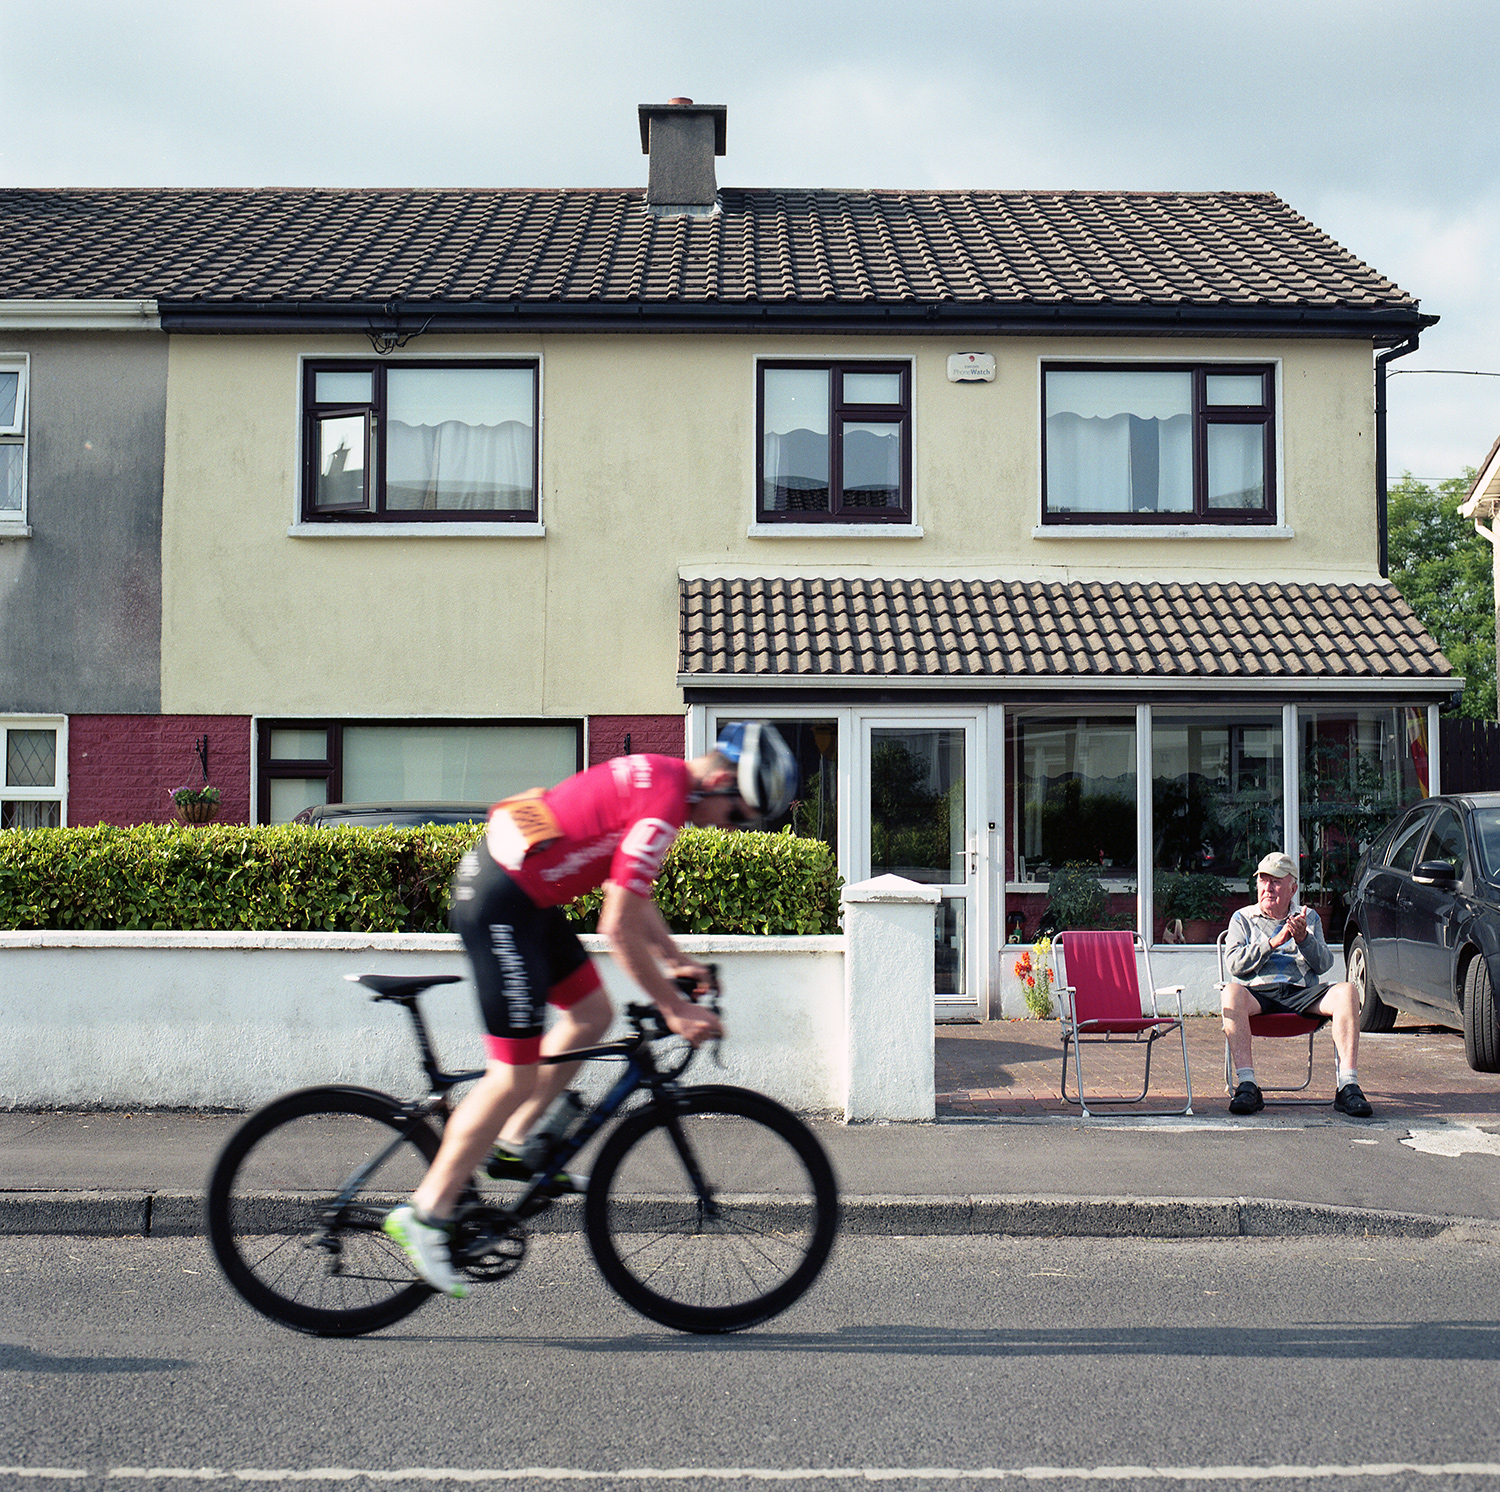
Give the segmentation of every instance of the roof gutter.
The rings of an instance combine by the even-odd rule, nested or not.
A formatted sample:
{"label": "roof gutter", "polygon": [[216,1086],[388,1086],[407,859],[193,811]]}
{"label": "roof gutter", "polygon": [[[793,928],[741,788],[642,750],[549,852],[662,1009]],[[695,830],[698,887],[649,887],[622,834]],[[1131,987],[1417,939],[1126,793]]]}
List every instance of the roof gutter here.
{"label": "roof gutter", "polygon": [[[1382,578],[1389,577],[1388,530],[1388,516],[1386,364],[1417,350],[1419,345],[1420,329],[1411,332],[1402,343],[1375,356],[1375,444],[1378,571]],[[1427,318],[1427,325],[1435,322],[1435,318]]]}
{"label": "roof gutter", "polygon": [[296,333],[368,335],[373,332],[648,332],[655,331],[835,333],[840,332],[959,335],[1110,335],[1372,337],[1378,345],[1413,338],[1436,319],[1405,309],[1370,310],[1302,307],[1060,304],[1052,305],[904,301],[884,304],[873,299],[865,302],[585,301],[389,301],[378,303],[317,301],[243,302],[183,300],[160,302],[161,324],[169,332],[209,334]]}
{"label": "roof gutter", "polygon": [[157,331],[162,329],[157,302],[151,299],[82,299],[0,298],[0,329],[16,331],[35,330],[134,330]]}

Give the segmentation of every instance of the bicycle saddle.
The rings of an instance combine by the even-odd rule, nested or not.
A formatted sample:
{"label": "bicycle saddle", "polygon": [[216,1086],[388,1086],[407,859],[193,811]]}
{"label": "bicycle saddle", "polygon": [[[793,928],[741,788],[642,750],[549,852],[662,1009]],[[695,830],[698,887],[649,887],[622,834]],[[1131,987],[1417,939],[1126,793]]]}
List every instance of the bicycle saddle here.
{"label": "bicycle saddle", "polygon": [[345,975],[345,979],[376,991],[375,998],[399,1000],[416,996],[431,986],[462,981],[463,975],[443,974],[412,977],[367,973]]}

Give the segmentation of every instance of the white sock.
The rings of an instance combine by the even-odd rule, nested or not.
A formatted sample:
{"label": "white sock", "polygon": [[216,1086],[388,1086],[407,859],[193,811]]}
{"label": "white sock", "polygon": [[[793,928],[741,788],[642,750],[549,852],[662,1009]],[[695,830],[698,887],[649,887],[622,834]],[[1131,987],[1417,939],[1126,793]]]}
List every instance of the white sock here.
{"label": "white sock", "polygon": [[1358,1079],[1357,1071],[1353,1069],[1341,1070],[1337,1073],[1336,1084],[1336,1090],[1340,1090],[1346,1086],[1353,1084],[1357,1085]]}
{"label": "white sock", "polygon": [[1247,1067],[1236,1067],[1235,1072],[1236,1084],[1248,1082],[1255,1083],[1255,1071],[1252,1065]]}

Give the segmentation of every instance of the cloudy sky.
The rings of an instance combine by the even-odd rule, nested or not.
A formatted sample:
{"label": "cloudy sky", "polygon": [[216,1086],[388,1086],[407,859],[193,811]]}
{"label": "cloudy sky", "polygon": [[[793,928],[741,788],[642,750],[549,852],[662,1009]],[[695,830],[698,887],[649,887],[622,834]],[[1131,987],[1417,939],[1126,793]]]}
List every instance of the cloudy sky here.
{"label": "cloudy sky", "polygon": [[[0,0],[0,186],[643,186],[636,105],[680,95],[728,106],[728,152],[718,172],[723,185],[922,188],[1270,189],[1443,317],[1399,368],[1500,372],[1500,9],[1492,0],[936,0],[921,4],[866,0],[290,0]],[[1418,373],[1390,381],[1391,470],[1437,480],[1479,463],[1500,431],[1500,378]]]}

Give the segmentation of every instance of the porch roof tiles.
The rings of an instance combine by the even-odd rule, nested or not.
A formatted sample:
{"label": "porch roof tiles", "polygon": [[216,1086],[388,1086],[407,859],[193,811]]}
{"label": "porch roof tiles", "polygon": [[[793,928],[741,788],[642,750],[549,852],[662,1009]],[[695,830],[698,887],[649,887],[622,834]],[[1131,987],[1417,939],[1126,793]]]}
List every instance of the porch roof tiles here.
{"label": "porch roof tiles", "polygon": [[1440,681],[1452,677],[1452,667],[1391,584],[1308,585],[1242,582],[1074,582],[812,577],[683,578],[680,583],[681,681],[841,682],[879,680],[922,682],[1126,681]]}

